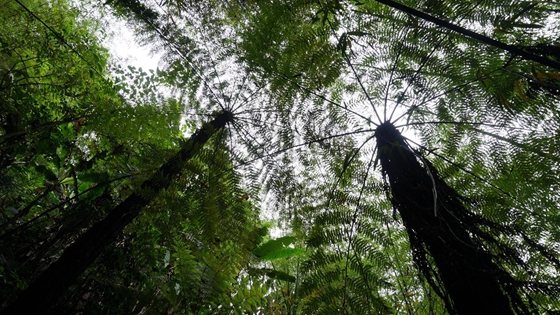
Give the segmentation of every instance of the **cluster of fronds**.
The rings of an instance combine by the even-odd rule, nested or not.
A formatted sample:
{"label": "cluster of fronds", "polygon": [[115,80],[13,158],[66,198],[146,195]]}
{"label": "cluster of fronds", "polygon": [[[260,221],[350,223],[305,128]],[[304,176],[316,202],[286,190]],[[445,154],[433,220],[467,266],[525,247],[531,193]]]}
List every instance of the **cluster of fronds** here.
{"label": "cluster of fronds", "polygon": [[[258,64],[261,70],[269,71],[272,84],[291,91],[290,95],[280,94],[272,96],[277,103],[300,101],[296,106],[299,112],[289,111],[290,119],[297,121],[291,137],[320,150],[296,147],[298,154],[283,158],[271,187],[280,191],[280,200],[295,200],[304,202],[290,205],[287,220],[293,220],[296,207],[308,212],[305,220],[296,219],[294,227],[313,227],[313,239],[324,238],[325,242],[309,242],[310,249],[332,254],[343,239],[340,231],[347,223],[351,208],[341,212],[340,196],[331,194],[352,181],[344,178],[351,176],[359,182],[372,174],[357,171],[355,164],[367,165],[367,159],[372,156],[370,138],[367,133],[375,125],[389,120],[399,127],[415,127],[423,143],[416,143],[442,172],[444,178],[477,206],[470,212],[466,211],[461,218],[485,240],[478,245],[499,257],[511,247],[538,257],[531,268],[517,258],[524,254],[511,254],[495,260],[499,267],[514,274],[515,280],[507,280],[511,294],[528,287],[528,299],[539,300],[548,294],[551,302],[555,300],[554,288],[537,287],[535,282],[523,282],[526,275],[515,266],[525,265],[530,270],[554,256],[541,250],[542,234],[553,244],[557,244],[556,233],[547,221],[554,220],[557,197],[547,196],[548,186],[556,186],[558,154],[548,148],[556,144],[557,122],[555,88],[555,73],[537,64],[502,53],[494,47],[481,47],[479,43],[415,17],[388,8],[372,1],[345,6],[336,11],[332,20],[314,21],[302,28],[322,27],[337,44],[332,53],[342,57],[342,76],[326,93],[322,86],[285,76],[282,71],[270,68],[272,54]],[[534,30],[550,13],[550,8],[522,4],[518,6],[499,3],[483,3],[458,5],[450,3],[427,4],[409,3],[415,8],[468,28],[475,22],[482,27],[476,31],[515,45],[514,34],[522,33],[521,40],[529,51],[553,58],[552,50],[530,49],[549,35]],[[306,287],[325,287],[326,283],[342,281],[330,256],[318,255],[313,263],[321,267],[312,272]],[[334,179],[333,188],[328,189],[309,184],[312,178]],[[528,313],[531,303],[518,295],[515,303],[517,312]],[[341,290],[330,289],[323,298],[330,301],[343,301]],[[338,219],[329,220],[340,224],[331,227],[318,224],[329,212]],[[554,274],[531,271],[533,278],[546,283]],[[348,148],[332,147],[333,138],[348,142]],[[504,228],[513,220],[522,225],[514,228]],[[352,253],[351,240],[346,240],[343,247]],[[321,203],[317,190],[329,200]],[[304,57],[283,54],[280,59]],[[247,36],[247,45],[258,43]],[[534,28],[521,21],[532,20]],[[340,165],[329,170],[323,165]],[[545,309],[550,302],[539,301]],[[546,119],[552,121],[548,126],[541,123]],[[358,220],[362,220],[362,211],[357,211]],[[307,42],[307,51],[315,45]],[[433,198],[429,188],[426,197]],[[360,191],[360,184],[351,186]],[[304,102],[310,97],[316,101]],[[279,48],[290,46],[289,42]]]}
{"label": "cluster of fronds", "polygon": [[[471,285],[488,288],[488,297],[506,298],[516,314],[558,310],[558,288],[544,283],[557,283],[555,250],[560,240],[558,209],[558,146],[559,120],[557,99],[560,76],[553,70],[466,37],[374,1],[346,1],[294,0],[286,2],[255,1],[218,3],[210,1],[207,7],[190,1],[161,1],[162,13],[139,1],[110,1],[145,27],[146,38],[156,38],[165,46],[168,71],[164,80],[178,91],[180,108],[188,114],[205,115],[219,108],[234,112],[235,119],[213,149],[205,150],[165,197],[152,204],[147,214],[116,247],[139,254],[128,262],[136,268],[145,262],[157,267],[134,276],[145,286],[142,290],[132,285],[117,292],[155,290],[157,299],[141,300],[162,310],[170,304],[187,312],[244,310],[274,313],[279,310],[319,314],[418,313],[451,312],[469,303],[448,285],[458,273],[440,261],[447,255],[454,256],[462,273],[498,279]],[[552,42],[558,31],[546,30],[545,21],[555,16],[553,4],[500,1],[496,2],[406,1],[402,4],[552,60],[558,59],[557,46]],[[308,249],[297,265],[274,263],[283,270],[267,270],[268,278],[287,284],[268,287],[279,292],[268,293],[262,277],[243,277],[242,271],[258,238],[252,228],[252,212],[244,199],[258,195],[267,192],[263,205],[273,207],[282,228],[297,238],[296,245]],[[390,171],[382,153],[383,124],[415,130],[418,140],[396,141],[407,157],[403,163],[415,163],[415,172],[407,178],[384,186],[378,166],[379,161],[389,179],[408,165],[403,164]],[[96,287],[117,284],[94,278]],[[193,130],[198,122],[191,119],[186,125]],[[131,276],[121,274],[124,284]],[[108,300],[99,296],[89,302]],[[457,257],[469,252],[473,257]],[[237,189],[242,182],[247,190]]]}
{"label": "cluster of fronds", "polygon": [[[96,304],[105,306],[107,313],[112,312],[117,305],[120,310],[146,309],[152,312],[167,311],[191,313],[210,312],[216,314],[227,313],[239,309],[255,311],[267,289],[258,285],[247,287],[251,278],[245,276],[250,257],[250,252],[260,240],[260,231],[256,225],[258,221],[255,210],[238,185],[239,178],[231,169],[227,153],[223,151],[223,143],[218,140],[214,146],[210,146],[188,163],[185,170],[169,189],[154,201],[136,223],[128,227],[125,235],[100,258],[100,262],[85,281],[73,292],[70,300],[60,307],[72,307],[85,311]],[[118,252],[127,252],[126,257]]]}

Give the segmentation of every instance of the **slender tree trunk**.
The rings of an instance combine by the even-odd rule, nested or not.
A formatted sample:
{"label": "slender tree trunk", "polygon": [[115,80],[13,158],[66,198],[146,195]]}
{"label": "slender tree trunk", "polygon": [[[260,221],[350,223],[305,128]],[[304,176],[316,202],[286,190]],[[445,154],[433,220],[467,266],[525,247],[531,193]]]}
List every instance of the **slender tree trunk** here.
{"label": "slender tree trunk", "polygon": [[499,314],[503,315],[514,314],[509,300],[503,289],[513,282],[508,273],[492,261],[491,255],[472,236],[469,227],[473,222],[469,222],[469,213],[461,201],[461,197],[441,179],[432,165],[417,153],[412,151],[396,128],[387,122],[377,127],[376,134],[378,153],[383,173],[389,181],[391,202],[400,215],[407,230],[414,259],[418,267],[438,294],[446,301],[446,305],[450,314],[468,315]]}
{"label": "slender tree trunk", "polygon": [[162,165],[156,173],[142,184],[140,189],[132,194],[125,200],[113,209],[106,218],[95,224],[75,242],[67,248],[57,261],[52,264],[11,304],[1,313],[2,315],[17,314],[40,314],[44,313],[59,300],[59,299],[84,271],[88,268],[107,246],[113,242],[123,230],[159,192],[169,186],[174,176],[181,172],[183,166],[207,141],[213,134],[224,127],[231,119],[231,113],[225,112],[216,116],[214,120],[203,125],[187,142],[178,154]]}
{"label": "slender tree trunk", "polygon": [[407,6],[391,0],[374,0],[380,3],[387,5],[398,10],[412,15],[424,20],[429,21],[437,25],[448,29],[474,39],[480,42],[509,52],[514,55],[517,55],[525,59],[535,61],[541,64],[555,69],[560,70],[560,62],[555,61],[526,51],[514,46],[509,45],[469,30],[454,24],[435,17]]}

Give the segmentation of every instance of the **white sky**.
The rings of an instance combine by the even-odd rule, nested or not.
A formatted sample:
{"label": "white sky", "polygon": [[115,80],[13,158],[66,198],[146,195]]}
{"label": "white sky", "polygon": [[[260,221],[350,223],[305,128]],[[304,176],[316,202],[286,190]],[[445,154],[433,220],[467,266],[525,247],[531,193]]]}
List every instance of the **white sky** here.
{"label": "white sky", "polygon": [[134,37],[133,32],[127,22],[114,20],[110,22],[111,31],[114,35],[105,42],[104,44],[109,50],[111,56],[121,61],[120,63],[124,66],[130,65],[138,68],[140,67],[145,71],[149,69],[156,69],[162,53],[154,55],[147,46],[141,47],[136,41]]}

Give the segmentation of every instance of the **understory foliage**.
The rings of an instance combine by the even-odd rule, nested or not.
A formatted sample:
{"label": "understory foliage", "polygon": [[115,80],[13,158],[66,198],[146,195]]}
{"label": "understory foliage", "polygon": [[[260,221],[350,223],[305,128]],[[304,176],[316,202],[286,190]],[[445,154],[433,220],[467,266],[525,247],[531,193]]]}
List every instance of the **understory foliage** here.
{"label": "understory foliage", "polygon": [[[139,186],[185,144],[182,132],[193,132],[191,127],[180,128],[180,119],[185,103],[180,100],[163,96],[158,89],[168,87],[164,72],[145,71],[113,63],[113,73],[109,73],[107,63],[108,55],[93,34],[99,26],[63,2],[47,3],[28,1],[20,3],[8,1],[2,4],[2,62],[2,123],[1,150],[2,204],[0,265],[2,308],[12,301],[38,277],[92,226],[106,218],[111,209],[139,191]],[[113,314],[117,310],[157,314],[182,310],[213,313],[219,308],[225,312],[231,308],[255,309],[263,290],[258,285],[247,286],[248,279],[239,275],[251,257],[249,253],[263,238],[255,210],[239,187],[239,176],[231,169],[224,139],[214,139],[215,143],[184,167],[184,174],[174,174],[178,180],[136,221],[98,258],[60,301],[52,300],[50,313],[70,313]],[[192,119],[188,126],[199,125]],[[140,191],[148,199],[149,191]]]}
{"label": "understory foliage", "polygon": [[[29,0],[24,5],[37,16],[32,16],[14,1],[3,4],[2,56],[0,161],[2,222],[0,268],[2,296],[11,301],[93,223],[104,218],[113,206],[138,190],[138,186],[181,147],[182,132],[191,133],[215,111],[231,112],[234,119],[189,161],[167,189],[157,196],[58,302],[53,300],[53,313],[111,314],[117,312],[145,314],[244,314],[555,314],[560,312],[559,207],[560,119],[559,115],[560,75],[559,71],[512,54],[487,41],[466,36],[403,11],[390,1],[293,0],[287,1],[109,1],[102,7],[130,20],[142,41],[165,52],[161,70],[150,73],[113,64],[113,74],[107,71],[107,55],[92,34],[97,26],[60,1],[50,6]],[[398,3],[532,54],[559,62],[558,4],[526,1],[402,1]],[[260,212],[281,235],[272,238],[260,222]],[[472,299],[472,292],[490,300],[485,304]],[[38,21],[46,16],[50,29]]]}
{"label": "understory foliage", "polygon": [[166,313],[221,314],[243,311],[255,311],[267,288],[251,284],[251,279],[243,274],[249,264],[251,252],[262,239],[266,229],[256,227],[254,222],[258,221],[255,210],[249,201],[243,198],[244,192],[235,185],[240,180],[229,168],[228,156],[218,141],[187,164],[186,169],[173,184],[151,204],[133,225],[129,226],[121,238],[101,256],[88,277],[82,281],[68,297],[65,303],[54,309],[53,313],[72,313],[75,309],[84,314],[111,314],[115,312],[157,314]]}

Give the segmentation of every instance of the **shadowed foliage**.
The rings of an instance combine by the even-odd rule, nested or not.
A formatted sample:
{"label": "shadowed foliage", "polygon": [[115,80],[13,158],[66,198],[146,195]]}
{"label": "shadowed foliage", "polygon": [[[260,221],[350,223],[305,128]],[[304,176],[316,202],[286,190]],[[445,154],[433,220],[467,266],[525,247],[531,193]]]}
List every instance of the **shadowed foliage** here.
{"label": "shadowed foliage", "polygon": [[117,206],[109,212],[108,216],[94,225],[65,250],[63,254],[42,273],[16,300],[3,310],[2,314],[37,313],[49,309],[95,260],[108,245],[115,241],[126,226],[157,196],[159,192],[168,187],[174,178],[180,174],[186,161],[190,159],[201,149],[211,136],[220,131],[233,118],[230,112],[219,113],[212,121],[205,124],[186,141],[183,148],[172,158],[160,167],[154,175],[142,184],[138,191],[133,193]]}

